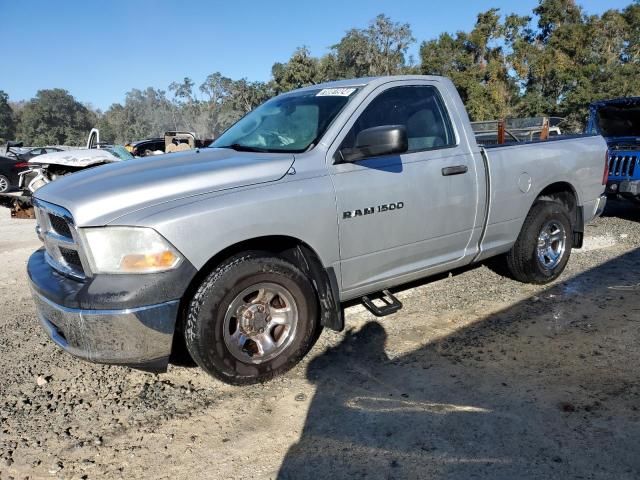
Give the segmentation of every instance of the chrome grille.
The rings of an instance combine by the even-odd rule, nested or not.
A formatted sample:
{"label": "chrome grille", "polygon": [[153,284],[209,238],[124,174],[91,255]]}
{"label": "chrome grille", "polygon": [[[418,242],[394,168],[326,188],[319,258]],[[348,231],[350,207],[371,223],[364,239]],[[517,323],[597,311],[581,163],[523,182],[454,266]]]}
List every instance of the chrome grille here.
{"label": "chrome grille", "polygon": [[640,157],[633,155],[616,155],[614,154],[609,156],[609,176],[618,177],[628,177],[633,176]]}
{"label": "chrome grille", "polygon": [[83,258],[83,253],[80,248],[77,231],[72,216],[67,210],[52,204],[35,199],[34,204],[37,222],[37,231],[45,246],[45,258],[52,267],[61,273],[79,279],[84,279],[88,270],[85,267],[86,263]]}
{"label": "chrome grille", "polygon": [[80,271],[82,271],[82,263],[79,255],[77,251],[62,247],[60,247],[60,252],[62,257],[67,265]]}
{"label": "chrome grille", "polygon": [[68,222],[62,217],[56,214],[48,213],[48,219],[53,231],[58,234],[69,239],[74,239]]}

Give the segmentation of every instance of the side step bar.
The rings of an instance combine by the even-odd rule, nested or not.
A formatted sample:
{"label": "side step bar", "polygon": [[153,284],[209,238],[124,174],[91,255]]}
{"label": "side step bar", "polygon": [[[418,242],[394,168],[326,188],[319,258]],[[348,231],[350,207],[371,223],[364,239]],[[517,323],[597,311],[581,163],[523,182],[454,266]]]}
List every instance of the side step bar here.
{"label": "side step bar", "polygon": [[[361,300],[364,306],[374,315],[380,317],[392,314],[400,310],[403,306],[401,302],[392,294],[387,290],[383,290],[382,292],[372,299],[368,296],[363,296]],[[377,305],[373,302],[376,300],[381,301],[384,305]]]}

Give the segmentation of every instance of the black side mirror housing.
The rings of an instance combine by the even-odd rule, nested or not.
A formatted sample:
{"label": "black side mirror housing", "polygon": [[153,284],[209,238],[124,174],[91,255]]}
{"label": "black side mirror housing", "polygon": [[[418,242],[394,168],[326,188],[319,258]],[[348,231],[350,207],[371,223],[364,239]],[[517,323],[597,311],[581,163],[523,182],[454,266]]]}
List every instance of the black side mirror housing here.
{"label": "black side mirror housing", "polygon": [[352,162],[366,158],[395,154],[405,153],[408,149],[408,139],[405,125],[385,125],[366,129],[360,132],[357,136],[354,148],[345,148],[340,150],[340,154],[344,162]]}

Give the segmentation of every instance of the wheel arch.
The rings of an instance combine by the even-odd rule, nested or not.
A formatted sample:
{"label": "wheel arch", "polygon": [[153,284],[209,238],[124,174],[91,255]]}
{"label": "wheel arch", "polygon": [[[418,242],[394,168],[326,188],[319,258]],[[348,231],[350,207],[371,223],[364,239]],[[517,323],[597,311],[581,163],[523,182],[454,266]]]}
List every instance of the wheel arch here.
{"label": "wheel arch", "polygon": [[538,193],[534,202],[541,200],[554,201],[559,202],[566,206],[569,211],[573,234],[573,239],[572,246],[575,248],[581,248],[583,243],[584,235],[584,219],[583,208],[580,204],[579,196],[573,185],[565,181],[559,181],[548,185]]}
{"label": "wheel arch", "polygon": [[338,331],[344,328],[343,315],[339,299],[339,290],[336,272],[331,266],[324,266],[319,255],[310,245],[300,239],[285,235],[269,235],[244,240],[228,246],[211,257],[199,270],[190,283],[181,301],[180,314],[177,328],[181,328],[181,323],[185,317],[187,307],[195,291],[207,275],[227,258],[245,251],[263,251],[278,255],[293,263],[303,271],[311,281],[318,300],[320,311],[319,319],[322,326]]}

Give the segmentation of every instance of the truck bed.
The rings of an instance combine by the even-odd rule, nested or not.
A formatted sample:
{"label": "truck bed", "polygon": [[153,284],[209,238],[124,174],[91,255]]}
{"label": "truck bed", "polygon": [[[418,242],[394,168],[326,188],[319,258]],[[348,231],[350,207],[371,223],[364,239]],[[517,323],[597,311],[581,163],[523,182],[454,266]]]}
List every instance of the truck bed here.
{"label": "truck bed", "polygon": [[555,136],[552,140],[515,143],[483,147],[485,163],[489,176],[489,203],[487,215],[486,230],[481,247],[481,259],[498,253],[517,238],[530,206],[543,189],[555,184],[570,184],[575,192],[579,205],[584,207],[586,221],[590,220],[595,208],[595,202],[602,190],[601,180],[604,167],[606,144],[602,137],[590,135]]}

